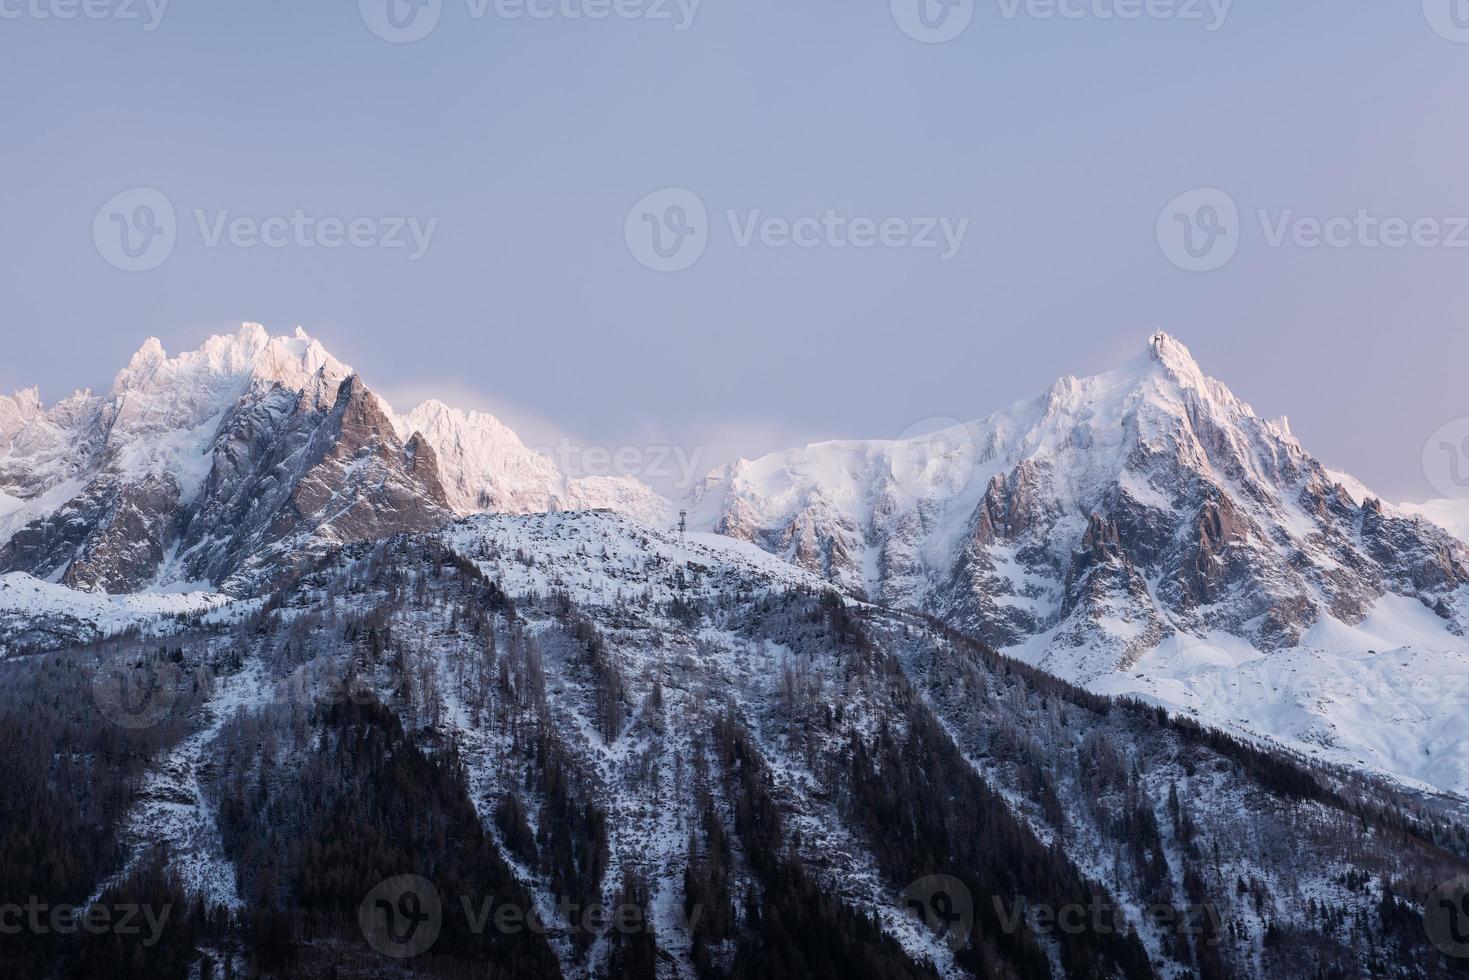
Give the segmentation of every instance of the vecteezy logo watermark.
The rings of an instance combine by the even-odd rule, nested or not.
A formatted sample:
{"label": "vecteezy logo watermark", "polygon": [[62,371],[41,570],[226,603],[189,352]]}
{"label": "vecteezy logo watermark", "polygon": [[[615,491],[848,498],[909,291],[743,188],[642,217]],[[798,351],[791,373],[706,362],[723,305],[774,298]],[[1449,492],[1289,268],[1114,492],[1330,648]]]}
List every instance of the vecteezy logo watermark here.
{"label": "vecteezy logo watermark", "polygon": [[1456,43],[1469,43],[1469,0],[1422,0],[1423,12],[1431,28],[1443,38]]}
{"label": "vecteezy logo watermark", "polygon": [[[439,218],[393,215],[340,217],[333,215],[314,215],[299,207],[287,213],[259,217],[233,214],[230,209],[197,209],[192,209],[193,224],[204,247],[213,249],[226,245],[235,248],[365,249],[404,250],[408,261],[418,261],[428,252]],[[124,272],[144,272],[160,267],[173,253],[180,232],[174,205],[167,196],[155,188],[133,188],[115,195],[98,210],[93,223],[94,244],[105,261]]]}
{"label": "vecteezy logo watermark", "polygon": [[422,39],[434,30],[442,16],[443,0],[358,0],[359,11],[364,23],[372,33],[384,40],[395,43],[409,43]]}
{"label": "vecteezy logo watermark", "polygon": [[957,950],[964,946],[973,930],[974,920],[974,908],[971,893],[963,882],[951,875],[933,875],[915,881],[900,892],[899,903],[902,908],[920,918],[950,949]]}
{"label": "vecteezy logo watermark", "polygon": [[1193,272],[1213,271],[1228,263],[1238,249],[1240,241],[1240,224],[1238,208],[1230,195],[1217,188],[1199,188],[1181,194],[1168,203],[1158,217],[1156,229],[1157,241],[1165,256],[1178,267]]}
{"label": "vecteezy logo watermark", "polygon": [[79,17],[90,20],[139,21],[144,32],[152,32],[160,25],[170,0],[0,0],[0,19],[7,20],[29,19],[39,21],[53,20],[70,21]]}
{"label": "vecteezy logo watermark", "polygon": [[37,935],[54,934],[69,935],[81,931],[90,934],[140,935],[146,925],[149,934],[141,941],[141,946],[150,948],[158,943],[173,907],[168,902],[156,907],[150,904],[126,903],[107,905],[96,903],[81,907],[67,904],[52,905],[35,896],[30,896],[25,904],[12,903],[0,904],[0,935],[17,935],[25,931]]}
{"label": "vecteezy logo watermark", "polygon": [[[599,936],[611,930],[626,936],[646,932],[653,926],[647,909],[631,902],[609,907],[598,903],[583,903],[561,896],[545,918],[538,908],[461,893],[454,922],[462,922],[472,935],[481,935],[492,929],[501,935],[516,935],[527,932],[544,936],[553,930],[560,935],[588,933]],[[379,952],[396,959],[407,959],[428,951],[438,939],[444,922],[444,904],[433,883],[417,875],[399,875],[381,882],[368,893],[359,907],[359,924],[368,943]],[[678,909],[677,918],[683,928],[691,932],[702,916],[702,905],[696,904],[689,910]]]}
{"label": "vecteezy logo watermark", "polygon": [[914,496],[922,498],[946,498],[955,496],[967,489],[975,473],[975,442],[968,426],[952,418],[935,417],[919,421],[905,429],[894,443],[890,455],[890,470],[895,486]]}
{"label": "vecteezy logo watermark", "polygon": [[1469,875],[1462,875],[1443,883],[1429,895],[1424,911],[1424,925],[1426,934],[1435,947],[1448,956],[1459,958],[1469,957]]}
{"label": "vecteezy logo watermark", "polygon": [[[528,20],[541,21],[599,21],[611,18],[626,21],[672,22],[675,32],[684,32],[691,27],[702,0],[464,0],[466,17],[475,22],[491,16],[508,21]],[[445,0],[358,0],[360,14],[364,23],[375,36],[392,43],[410,43],[427,37],[440,23]]]}
{"label": "vecteezy logo watermark", "polygon": [[[951,261],[961,251],[970,223],[969,217],[903,216],[872,217],[863,215],[846,215],[828,207],[822,214],[791,217],[765,214],[760,208],[743,212],[732,208],[724,212],[733,244],[738,248],[855,249],[883,248],[939,251],[938,261]],[[639,263],[655,271],[666,272],[686,270],[702,257],[712,235],[712,224],[702,198],[686,188],[667,188],[645,196],[629,211],[624,224],[624,238],[630,252]]]}
{"label": "vecteezy logo watermark", "polygon": [[[1321,216],[1301,214],[1291,207],[1277,210],[1257,209],[1256,213],[1267,248],[1397,250],[1407,248],[1455,250],[1469,248],[1469,216],[1429,216],[1409,217],[1377,214],[1362,208],[1353,213]],[[1157,221],[1157,240],[1165,256],[1179,268],[1201,273],[1216,270],[1230,261],[1242,243],[1242,226],[1238,204],[1219,188],[1201,188],[1181,194],[1164,208]]]}
{"label": "vecteezy logo watermark", "polygon": [[111,198],[100,207],[93,221],[93,239],[99,254],[114,267],[127,272],[141,272],[156,268],[168,259],[176,245],[177,225],[174,207],[168,197],[156,189],[139,187],[124,191]]}
{"label": "vecteezy logo watermark", "polygon": [[1432,487],[1444,497],[1469,500],[1469,417],[1459,417],[1439,427],[1425,442],[1422,454],[1423,473]]}
{"label": "vecteezy logo watermark", "polygon": [[905,34],[921,42],[935,44],[950,41],[962,34],[970,25],[974,12],[974,0],[891,0],[892,16],[899,27]]}
{"label": "vecteezy logo watermark", "polygon": [[694,265],[702,256],[708,245],[710,224],[706,207],[698,195],[686,188],[666,188],[647,195],[635,204],[626,217],[624,228],[624,240],[635,259],[647,268],[661,272],[681,271]]}
{"label": "vecteezy logo watermark", "polygon": [[439,893],[431,881],[418,875],[399,875],[384,880],[367,893],[359,907],[359,925],[369,945],[383,955],[398,959],[407,959],[427,951],[437,940],[443,925],[443,911]]}

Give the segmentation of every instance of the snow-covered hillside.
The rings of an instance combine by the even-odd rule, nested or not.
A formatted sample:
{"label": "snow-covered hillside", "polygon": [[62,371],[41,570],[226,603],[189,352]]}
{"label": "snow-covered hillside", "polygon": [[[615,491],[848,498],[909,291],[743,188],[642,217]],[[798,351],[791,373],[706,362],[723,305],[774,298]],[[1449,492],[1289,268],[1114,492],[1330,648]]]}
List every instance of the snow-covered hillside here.
{"label": "snow-covered hillside", "polygon": [[[51,786],[89,785],[82,802],[123,799],[123,808],[51,812],[37,837],[84,822],[117,845],[73,863],[92,895],[123,888],[157,854],[181,884],[180,917],[200,898],[224,908],[194,959],[258,958],[273,933],[258,923],[308,922],[312,934],[278,976],[383,975],[403,964],[365,957],[356,909],[384,874],[410,869],[439,890],[445,909],[438,945],[406,965],[452,976],[491,961],[496,976],[639,977],[772,976],[767,960],[847,964],[840,977],[1311,976],[1333,966],[1357,975],[1432,976],[1445,965],[1412,915],[1439,881],[1467,869],[1444,803],[1250,748],[1137,706],[1106,702],[992,653],[924,618],[851,600],[814,574],[728,537],[671,533],[616,514],[470,516],[436,532],[349,545],[322,556],[236,629],[195,628],[171,643],[156,731],[106,731],[109,742],[138,745],[125,772],[91,771],[92,742],[56,756],[50,741],[23,742],[14,758],[0,758],[0,779],[55,765]],[[152,643],[7,661],[0,724],[28,715],[38,701],[76,711],[67,692],[111,671],[149,672]],[[471,932],[454,910],[463,896],[532,909],[547,929]],[[1063,908],[1104,916],[1096,929],[1005,926],[1006,915]],[[632,905],[646,919],[634,933],[588,927],[581,913],[590,903]],[[943,920],[916,917],[910,899],[945,874]],[[1155,916],[1155,908],[1192,909],[1187,925]],[[58,730],[92,732],[63,713]]]}
{"label": "snow-covered hillside", "polygon": [[247,600],[241,604],[223,595],[206,592],[174,593],[148,593],[118,596],[85,593],[19,573],[0,574],[0,657],[31,647],[47,649],[87,642],[132,631],[150,635],[163,635],[184,629],[187,623],[223,622],[258,604]]}
{"label": "snow-covered hillside", "polygon": [[1362,622],[1352,626],[1328,615],[1309,628],[1298,644],[1265,653],[1228,634],[1173,634],[1127,669],[1095,679],[1087,686],[1101,693],[1141,697],[1215,726],[1288,747],[1313,758],[1388,775],[1410,784],[1469,796],[1469,640],[1450,632],[1445,623],[1416,600],[1390,594],[1377,601]]}

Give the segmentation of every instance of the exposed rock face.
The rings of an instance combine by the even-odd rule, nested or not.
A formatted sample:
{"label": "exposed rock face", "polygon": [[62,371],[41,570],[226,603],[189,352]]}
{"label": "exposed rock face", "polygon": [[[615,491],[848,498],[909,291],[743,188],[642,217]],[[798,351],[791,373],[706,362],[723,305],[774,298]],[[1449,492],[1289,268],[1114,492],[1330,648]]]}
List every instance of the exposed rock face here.
{"label": "exposed rock face", "polygon": [[1124,548],[1117,525],[1094,514],[1067,571],[1058,640],[1073,648],[1087,648],[1099,627],[1120,641],[1121,667],[1130,662],[1165,638],[1171,631],[1149,600],[1148,586]]}
{"label": "exposed rock face", "polygon": [[241,406],[222,423],[210,479],[195,506],[186,514],[180,550],[181,564],[191,578],[243,586],[252,578],[294,563],[305,553],[325,546],[435,528],[451,516],[432,450],[416,435],[405,446],[399,440],[389,419],[358,377],[351,375],[340,384],[333,403],[324,409],[315,398],[277,388],[261,400]]}
{"label": "exposed rock face", "polygon": [[47,409],[35,389],[0,398],[0,571],[22,571],[91,591],[127,592],[184,581],[246,589],[324,546],[435,528],[457,513],[613,509],[654,523],[666,520],[667,502],[635,479],[611,474],[571,478],[492,417],[428,402],[402,418],[304,331],[273,339],[261,326],[246,324],[235,337],[212,337],[198,350],[170,358],[153,338],[140,348],[103,397],[82,391]]}
{"label": "exposed rock face", "polygon": [[1073,679],[1086,680],[1115,669],[1176,631],[1229,633],[1265,650],[1291,645],[1326,614],[1353,625],[1386,593],[1410,596],[1456,623],[1468,606],[1469,558],[1464,545],[1438,527],[1372,500],[1363,488],[1324,469],[1291,435],[1286,423],[1262,420],[1222,384],[1206,377],[1178,341],[1158,333],[1143,356],[1118,371],[1088,379],[1063,378],[1044,396],[940,436],[903,443],[827,443],[739,463],[713,474],[694,492],[690,507],[706,526],[741,537],[883,602],[921,607],[1001,648],[1013,648]]}
{"label": "exposed rock face", "polygon": [[12,498],[11,515],[0,527],[0,571],[23,571],[88,591],[131,592],[165,579],[222,582],[232,576],[262,574],[313,541],[324,544],[434,528],[450,516],[433,451],[418,438],[403,446],[382,404],[351,371],[299,330],[295,338],[270,338],[261,327],[248,325],[234,338],[214,337],[199,350],[170,359],[153,339],[139,350],[103,398],[80,392],[47,411],[33,391],[0,402],[0,422],[8,450],[0,459],[0,489]]}
{"label": "exposed rock face", "polygon": [[0,551],[0,568],[30,572],[38,577],[59,577],[62,584],[88,591],[127,591],[141,588],[152,580],[172,540],[179,486],[168,474],[150,474],[135,482],[125,482],[107,474],[52,514],[34,521],[19,530]]}

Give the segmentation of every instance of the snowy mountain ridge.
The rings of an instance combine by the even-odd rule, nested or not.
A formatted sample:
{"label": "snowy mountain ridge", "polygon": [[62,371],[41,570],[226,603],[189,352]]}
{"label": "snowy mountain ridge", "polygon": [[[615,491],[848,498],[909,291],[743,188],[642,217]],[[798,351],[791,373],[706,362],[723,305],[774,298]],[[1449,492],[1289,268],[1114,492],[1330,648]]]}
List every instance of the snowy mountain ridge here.
{"label": "snowy mountain ridge", "polygon": [[258,324],[244,324],[236,336],[212,336],[200,349],[170,357],[154,337],[144,343],[103,396],[81,390],[48,409],[34,388],[0,399],[0,566],[86,590],[125,592],[186,582],[242,589],[293,549],[431,527],[454,515],[487,510],[529,512],[571,508],[616,508],[652,520],[662,519],[663,500],[634,480],[609,477],[569,479],[551,460],[526,448],[515,434],[487,414],[459,412],[432,400],[401,416],[299,326],[291,337],[272,337]]}
{"label": "snowy mountain ridge", "polygon": [[609,508],[656,524],[667,520],[668,504],[652,490],[631,476],[594,476],[572,477],[562,472],[552,458],[525,446],[518,435],[491,414],[452,408],[437,399],[429,399],[394,421],[402,438],[418,431],[435,449],[449,502],[456,514],[465,515],[484,512],[528,513]]}
{"label": "snowy mountain ridge", "polygon": [[[1204,372],[1177,339],[1157,333],[1138,358],[1103,376],[1059,379],[1046,393],[981,420],[915,440],[823,443],[725,467],[710,474],[685,502],[696,529],[741,542],[874,603],[929,613],[1007,653],[1100,692],[1137,694],[1233,730],[1424,785],[1469,792],[1469,708],[1453,697],[1426,698],[1424,680],[1468,675],[1466,547],[1452,536],[1454,507],[1394,508],[1309,456],[1283,420],[1266,420]],[[430,400],[400,415],[304,331],[277,339],[248,324],[234,337],[213,337],[197,351],[169,357],[155,340],[144,344],[103,397],[80,392],[47,409],[34,389],[0,400],[0,569],[91,592],[190,591],[250,596],[337,545],[441,529],[458,515],[609,509],[666,528],[670,504],[631,478],[572,478],[495,418]],[[1360,678],[1360,693],[1342,687],[1341,677]]]}
{"label": "snowy mountain ridge", "polygon": [[[1469,769],[1459,764],[1469,743],[1469,698],[1449,696],[1450,678],[1469,677],[1469,550],[1448,531],[1454,508],[1438,507],[1435,520],[1381,502],[1357,481],[1323,467],[1299,444],[1285,420],[1268,421],[1201,369],[1177,339],[1157,333],[1142,355],[1117,370],[1091,378],[1064,377],[1043,395],[972,423],[904,442],[823,443],[725,467],[696,487],[688,504],[698,526],[741,538],[885,605],[917,608],[1054,674],[1100,691],[1137,694],[1255,737],[1281,739],[1305,751],[1459,791],[1469,790]],[[1361,680],[1356,698],[1343,677]]]}
{"label": "snowy mountain ridge", "polygon": [[[493,418],[429,403],[401,416],[303,334],[277,344],[250,330],[178,359],[146,344],[106,396],[78,395],[48,410],[33,392],[5,401],[8,535],[0,555],[0,730],[10,731],[0,777],[27,806],[14,823],[30,851],[69,858],[22,864],[38,894],[171,903],[179,917],[160,950],[184,975],[360,976],[769,977],[791,964],[832,964],[831,976],[1018,977],[1444,976],[1454,949],[1428,919],[1445,883],[1468,872],[1469,646],[1462,635],[1465,549],[1437,525],[1382,503],[1312,460],[1283,423],[1262,420],[1161,335],[1138,361],[1094,379],[1065,378],[1041,398],[933,438],[904,443],[829,443],[738,464],[709,476],[689,505],[704,528],[679,532],[639,519],[640,487],[572,480]],[[424,952],[405,964],[361,918],[390,875],[408,873],[444,911]],[[538,916],[548,929],[474,930],[455,909],[471,890]],[[635,907],[647,926],[631,933],[587,926],[590,905]],[[1043,928],[1024,914],[1086,908],[1102,918],[1079,930]],[[57,950],[23,936],[3,952],[34,976]],[[78,963],[117,952],[66,947]]]}
{"label": "snowy mountain ridge", "polygon": [[[1125,664],[1175,631],[1225,629],[1267,650],[1290,645],[1325,613],[1359,620],[1376,599],[1390,592],[1418,596],[1460,630],[1469,571],[1464,545],[1437,527],[1371,497],[1361,484],[1326,470],[1303,449],[1285,423],[1263,420],[1219,382],[1206,377],[1180,342],[1158,333],[1143,356],[1114,372],[1085,379],[1064,377],[1044,395],[974,423],[905,442],[824,443],[736,464],[713,473],[690,496],[697,524],[760,544],[851,589],[893,605],[919,606],[959,621],[998,648],[1013,647],[1050,631],[1052,659],[1083,646],[1097,651],[1078,667],[1094,676]],[[1100,625],[1101,645],[1070,627]]]}

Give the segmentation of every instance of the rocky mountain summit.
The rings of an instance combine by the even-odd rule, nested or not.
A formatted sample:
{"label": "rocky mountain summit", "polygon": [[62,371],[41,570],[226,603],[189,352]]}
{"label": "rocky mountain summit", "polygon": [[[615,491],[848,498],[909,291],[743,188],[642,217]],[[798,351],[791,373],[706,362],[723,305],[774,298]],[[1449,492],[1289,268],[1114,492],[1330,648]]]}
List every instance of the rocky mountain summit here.
{"label": "rocky mountain summit", "polygon": [[1285,420],[1265,421],[1221,383],[1204,375],[1183,344],[1162,332],[1151,337],[1143,355],[1116,371],[1087,379],[1062,378],[1046,394],[979,421],[906,442],[824,443],[726,467],[694,491],[692,506],[704,526],[757,544],[854,591],[884,603],[924,609],[999,648],[1016,651],[1071,679],[1086,681],[1129,666],[1171,635],[1229,634],[1265,651],[1296,645],[1324,617],[1357,625],[1385,595],[1408,596],[1427,607],[1457,634],[1469,619],[1469,554],[1463,544],[1438,526],[1383,503],[1352,479],[1327,470],[1299,444]]}
{"label": "rocky mountain summit", "polygon": [[47,409],[34,389],[0,399],[0,571],[21,571],[83,590],[119,593],[196,582],[241,593],[298,560],[303,551],[441,526],[457,513],[620,507],[644,517],[654,517],[662,501],[636,482],[614,478],[568,479],[493,418],[430,402],[399,418],[358,376],[299,328],[293,337],[270,337],[262,327],[247,323],[235,337],[212,337],[198,350],[170,358],[155,339],[145,343],[103,396],[80,391]]}

